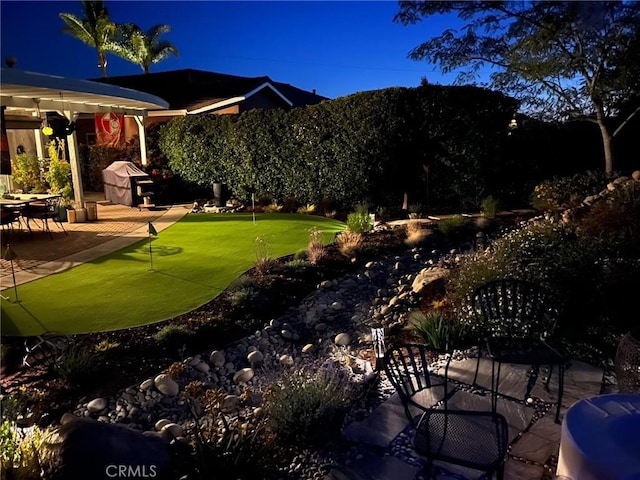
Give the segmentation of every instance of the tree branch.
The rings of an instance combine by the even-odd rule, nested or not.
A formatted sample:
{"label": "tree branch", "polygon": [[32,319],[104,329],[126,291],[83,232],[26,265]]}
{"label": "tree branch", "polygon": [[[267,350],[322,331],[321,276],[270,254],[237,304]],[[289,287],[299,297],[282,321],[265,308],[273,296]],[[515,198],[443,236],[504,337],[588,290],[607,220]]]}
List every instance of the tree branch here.
{"label": "tree branch", "polygon": [[640,106],[638,106],[635,111],[630,114],[618,127],[613,133],[611,136],[613,138],[625,127],[634,116],[640,112]]}

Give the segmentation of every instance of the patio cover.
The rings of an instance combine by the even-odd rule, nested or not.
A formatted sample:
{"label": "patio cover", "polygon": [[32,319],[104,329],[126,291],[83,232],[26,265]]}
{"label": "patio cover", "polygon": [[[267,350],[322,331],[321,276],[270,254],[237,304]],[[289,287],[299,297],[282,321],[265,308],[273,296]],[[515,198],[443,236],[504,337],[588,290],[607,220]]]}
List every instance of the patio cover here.
{"label": "patio cover", "polygon": [[[159,97],[134,90],[90,81],[37,73],[2,67],[0,71],[0,104],[6,114],[24,114],[37,116],[38,112],[58,111],[70,120],[80,113],[90,113],[113,112],[133,116],[138,124],[143,165],[146,161],[146,145],[142,119],[150,109],[166,109],[169,104]],[[77,156],[77,141],[75,131],[67,139],[67,143],[72,172],[75,203],[82,205],[84,200],[79,162]]]}
{"label": "patio cover", "polygon": [[113,163],[108,167],[102,171],[104,185],[105,199],[112,202],[128,206],[133,206],[133,200],[132,189],[135,184],[132,184],[132,178],[139,177],[148,177],[148,174],[136,167],[133,163],[125,161],[118,161]]}

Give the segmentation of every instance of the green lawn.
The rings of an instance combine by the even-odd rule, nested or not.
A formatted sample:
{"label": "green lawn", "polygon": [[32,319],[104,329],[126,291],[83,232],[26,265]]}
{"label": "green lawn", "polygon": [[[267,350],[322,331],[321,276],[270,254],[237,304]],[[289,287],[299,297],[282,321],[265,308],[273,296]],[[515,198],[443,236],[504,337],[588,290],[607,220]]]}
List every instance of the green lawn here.
{"label": "green lawn", "polygon": [[[192,310],[216,297],[234,279],[253,266],[256,259],[256,238],[260,236],[265,239],[271,257],[285,256],[306,247],[310,228],[316,227],[325,232],[327,244],[344,226],[341,222],[323,217],[293,214],[261,214],[256,216],[257,222],[253,224],[251,214],[188,215],[158,235],[152,242],[154,272],[150,271],[149,242],[145,240],[126,248],[64,272],[18,286],[19,304],[2,300],[2,334],[23,336],[40,334],[47,331],[72,334],[114,330],[158,322]],[[14,301],[13,288],[3,291]]]}

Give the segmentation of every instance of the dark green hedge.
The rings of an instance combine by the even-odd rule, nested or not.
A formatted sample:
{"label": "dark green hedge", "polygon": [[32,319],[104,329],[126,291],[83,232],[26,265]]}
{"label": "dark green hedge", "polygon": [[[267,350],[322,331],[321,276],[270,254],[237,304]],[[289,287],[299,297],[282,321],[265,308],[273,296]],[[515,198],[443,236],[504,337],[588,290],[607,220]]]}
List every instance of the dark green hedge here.
{"label": "dark green hedge", "polygon": [[190,116],[174,119],[160,129],[160,148],[169,160],[169,166],[186,180],[208,185],[216,181],[226,183],[236,195],[245,196],[253,190],[258,197],[267,197],[280,201],[292,197],[302,203],[318,203],[324,199],[331,199],[345,206],[366,202],[377,205],[399,206],[406,191],[410,202],[439,206],[464,207],[477,206],[495,182],[495,176],[500,174],[502,150],[508,135],[507,125],[517,107],[516,101],[495,92],[473,87],[427,86],[415,88],[394,88],[358,93],[312,106],[288,110],[252,110],[237,116]]}

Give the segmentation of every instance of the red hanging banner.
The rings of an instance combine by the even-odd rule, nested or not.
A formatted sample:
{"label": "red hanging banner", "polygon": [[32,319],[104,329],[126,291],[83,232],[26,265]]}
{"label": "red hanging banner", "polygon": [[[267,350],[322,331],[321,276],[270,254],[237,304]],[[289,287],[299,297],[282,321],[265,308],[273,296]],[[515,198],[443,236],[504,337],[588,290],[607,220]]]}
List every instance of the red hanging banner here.
{"label": "red hanging banner", "polygon": [[95,114],[96,144],[115,147],[120,145],[123,137],[124,115],[112,113],[99,114]]}

